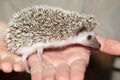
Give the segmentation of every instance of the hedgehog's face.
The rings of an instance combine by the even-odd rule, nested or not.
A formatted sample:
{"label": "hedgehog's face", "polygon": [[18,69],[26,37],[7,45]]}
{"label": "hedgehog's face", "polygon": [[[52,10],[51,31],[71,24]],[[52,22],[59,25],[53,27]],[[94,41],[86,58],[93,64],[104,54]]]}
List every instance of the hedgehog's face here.
{"label": "hedgehog's face", "polygon": [[81,32],[77,35],[77,37],[78,35],[77,40],[80,40],[78,41],[81,45],[88,46],[94,48],[100,49],[98,48],[100,48],[100,44],[97,40],[94,32],[90,31],[83,31]]}

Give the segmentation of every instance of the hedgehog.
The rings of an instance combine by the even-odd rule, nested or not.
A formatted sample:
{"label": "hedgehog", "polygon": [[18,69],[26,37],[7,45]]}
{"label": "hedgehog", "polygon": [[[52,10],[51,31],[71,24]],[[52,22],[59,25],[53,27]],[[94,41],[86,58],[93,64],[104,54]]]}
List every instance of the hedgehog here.
{"label": "hedgehog", "polygon": [[93,29],[98,26],[97,20],[95,20],[93,15],[80,14],[77,12],[73,11],[69,11],[58,7],[54,7],[45,5],[33,5],[35,6],[28,7],[21,10],[13,15],[9,22],[9,27],[7,30],[5,39],[8,50],[18,55],[22,55],[22,59],[25,65],[26,71],[29,72],[29,67],[27,63],[27,58],[32,54],[35,52],[36,52],[38,56],[42,59],[43,48],[44,49],[50,47],[54,48],[68,46],[66,45],[78,44],[89,47],[98,49],[100,48],[100,44],[97,40],[94,33]]}

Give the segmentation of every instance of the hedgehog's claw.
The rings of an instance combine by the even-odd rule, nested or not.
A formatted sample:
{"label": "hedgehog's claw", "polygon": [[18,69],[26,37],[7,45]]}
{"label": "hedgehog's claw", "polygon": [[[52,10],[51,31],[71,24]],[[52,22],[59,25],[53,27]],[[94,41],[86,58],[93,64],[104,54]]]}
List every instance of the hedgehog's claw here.
{"label": "hedgehog's claw", "polygon": [[37,50],[37,54],[38,56],[42,63],[44,61],[43,54],[42,56],[43,52],[43,48],[38,48]]}
{"label": "hedgehog's claw", "polygon": [[27,62],[27,56],[22,56],[22,60],[24,64],[26,71],[26,72],[30,73],[30,68]]}

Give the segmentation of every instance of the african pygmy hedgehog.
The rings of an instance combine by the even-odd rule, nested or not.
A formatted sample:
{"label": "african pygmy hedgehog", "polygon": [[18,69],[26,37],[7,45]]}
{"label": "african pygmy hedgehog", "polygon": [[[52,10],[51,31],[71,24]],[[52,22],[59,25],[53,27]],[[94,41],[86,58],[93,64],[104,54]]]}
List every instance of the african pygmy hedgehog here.
{"label": "african pygmy hedgehog", "polygon": [[27,62],[26,60],[28,56],[35,52],[37,52],[38,56],[41,56],[43,52],[43,49],[49,47],[62,47],[67,45],[76,44],[76,43],[85,46],[87,46],[95,48],[99,48],[100,46],[99,42],[96,40],[95,35],[93,31],[93,29],[97,26],[97,22],[94,18],[94,17],[90,15],[80,14],[76,12],[67,11],[57,7],[53,7],[40,5],[41,6],[34,6],[23,9],[21,11],[14,14],[9,23],[9,27],[7,31],[6,38],[6,43],[9,50],[17,54],[21,54],[22,55],[22,59],[25,64],[26,69],[27,71],[29,70],[28,67]]}

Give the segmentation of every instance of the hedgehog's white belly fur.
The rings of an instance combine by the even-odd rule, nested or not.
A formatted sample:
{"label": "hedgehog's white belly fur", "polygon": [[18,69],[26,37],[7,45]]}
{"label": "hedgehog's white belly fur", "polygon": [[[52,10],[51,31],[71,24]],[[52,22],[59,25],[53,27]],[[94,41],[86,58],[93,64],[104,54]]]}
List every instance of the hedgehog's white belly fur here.
{"label": "hedgehog's white belly fur", "polygon": [[39,50],[39,49],[50,48],[62,47],[68,45],[78,43],[83,39],[79,39],[79,36],[77,36],[73,38],[74,37],[72,37],[65,40],[53,42],[42,43],[38,43],[31,45],[33,46],[20,48],[16,51],[17,54],[21,54],[23,56],[27,55],[28,56],[33,53]]}

